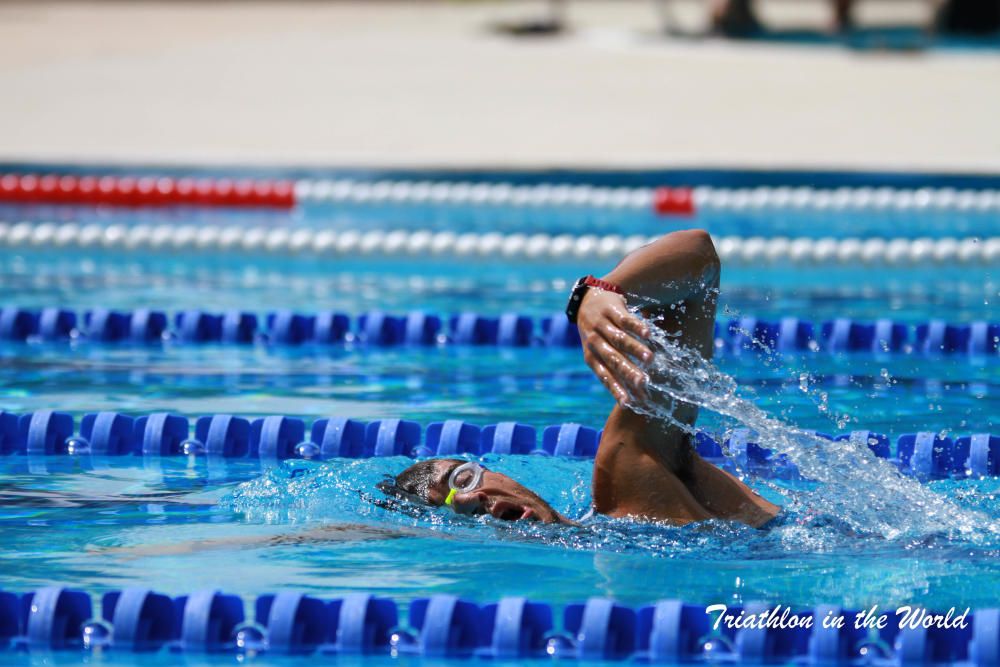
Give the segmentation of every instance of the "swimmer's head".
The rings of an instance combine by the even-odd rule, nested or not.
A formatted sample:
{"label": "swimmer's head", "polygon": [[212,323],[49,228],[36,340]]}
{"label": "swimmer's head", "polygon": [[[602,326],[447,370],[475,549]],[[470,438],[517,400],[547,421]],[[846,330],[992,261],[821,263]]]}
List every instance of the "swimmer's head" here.
{"label": "swimmer's head", "polygon": [[[395,477],[379,484],[378,488],[388,495],[432,506],[448,505],[458,513],[478,515],[488,514],[506,521],[534,520],[550,523],[567,523],[568,521],[536,494],[506,475],[488,470],[482,469],[481,477],[473,485],[473,476],[466,480],[466,468],[459,472],[460,478],[449,485],[449,480],[459,467],[468,462],[457,459],[430,459],[412,465]],[[459,486],[453,491],[452,486]]]}

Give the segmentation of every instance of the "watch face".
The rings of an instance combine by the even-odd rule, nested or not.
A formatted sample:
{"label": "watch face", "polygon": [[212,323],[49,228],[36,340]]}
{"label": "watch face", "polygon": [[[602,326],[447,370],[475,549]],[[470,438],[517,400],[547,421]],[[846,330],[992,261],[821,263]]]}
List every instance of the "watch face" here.
{"label": "watch face", "polygon": [[586,276],[579,279],[574,286],[569,298],[566,310],[566,314],[571,323],[575,324],[577,315],[582,299],[588,288],[586,284]]}

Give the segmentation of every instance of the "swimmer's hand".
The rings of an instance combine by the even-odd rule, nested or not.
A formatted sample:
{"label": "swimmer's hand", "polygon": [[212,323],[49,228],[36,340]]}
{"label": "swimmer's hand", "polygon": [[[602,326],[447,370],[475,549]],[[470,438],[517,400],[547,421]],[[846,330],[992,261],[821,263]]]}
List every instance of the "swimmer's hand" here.
{"label": "swimmer's hand", "polygon": [[624,296],[609,291],[591,289],[586,292],[577,315],[577,322],[581,338],[585,362],[620,404],[627,405],[632,399],[645,400],[647,376],[640,366],[649,363],[653,357],[651,349],[641,341],[648,338],[649,330],[643,321],[628,311]]}

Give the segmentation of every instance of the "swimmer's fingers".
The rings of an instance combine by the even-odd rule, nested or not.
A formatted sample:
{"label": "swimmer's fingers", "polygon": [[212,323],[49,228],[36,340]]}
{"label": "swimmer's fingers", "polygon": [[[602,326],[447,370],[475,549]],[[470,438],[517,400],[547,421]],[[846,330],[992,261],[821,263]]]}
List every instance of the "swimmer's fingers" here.
{"label": "swimmer's fingers", "polygon": [[[606,317],[621,330],[632,334],[644,340],[649,338],[650,332],[646,323],[631,313],[625,307],[618,305],[614,305],[609,307],[605,313]],[[643,343],[636,341],[637,346],[639,350],[646,353],[633,353],[634,356],[645,361],[651,360],[652,356],[651,350]]]}
{"label": "swimmer's fingers", "polygon": [[[629,387],[640,397],[644,397],[644,391],[648,379],[645,373],[622,352],[622,348],[636,356],[641,358],[643,347],[640,343],[630,336],[610,325],[598,328],[599,332],[607,336],[604,340],[591,340],[590,342],[601,357],[606,366],[612,370],[618,379]],[[636,346],[631,348],[632,343]]]}
{"label": "swimmer's fingers", "polygon": [[620,384],[615,379],[609,370],[588,351],[585,354],[585,359],[588,365],[609,392],[613,395],[617,402],[623,405],[627,404],[629,398],[628,394]]}
{"label": "swimmer's fingers", "polygon": [[608,321],[607,321],[596,327],[602,336],[620,352],[633,358],[637,359],[644,364],[649,363],[652,359],[652,351],[635,337]]}
{"label": "swimmer's fingers", "polygon": [[644,399],[647,378],[631,359],[636,359],[643,365],[652,359],[652,352],[635,336],[646,337],[649,333],[643,321],[629,313],[623,296],[609,291],[591,290],[585,294],[578,313],[577,322],[581,338],[585,361],[595,374],[622,405],[628,404],[632,398]]}
{"label": "swimmer's fingers", "polygon": [[649,338],[649,330],[647,324],[641,319],[628,311],[623,302],[610,304],[605,313],[608,318],[621,328],[632,333],[641,338]]}
{"label": "swimmer's fingers", "polygon": [[591,353],[597,358],[604,367],[609,370],[618,384],[627,386],[637,398],[644,399],[645,395],[646,375],[597,331],[593,331],[587,338],[586,344]]}

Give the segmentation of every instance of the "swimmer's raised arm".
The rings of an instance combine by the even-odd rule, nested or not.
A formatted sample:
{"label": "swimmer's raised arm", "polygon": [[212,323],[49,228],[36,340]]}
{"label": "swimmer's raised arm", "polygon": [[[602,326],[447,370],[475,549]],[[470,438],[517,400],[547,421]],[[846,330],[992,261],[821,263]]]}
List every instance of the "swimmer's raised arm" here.
{"label": "swimmer's raised arm", "polygon": [[[693,445],[691,430],[697,416],[697,406],[657,396],[656,419],[630,409],[632,397],[642,402],[647,375],[637,366],[653,360],[647,325],[661,329],[678,345],[696,350],[705,358],[711,357],[720,263],[709,236],[702,230],[671,233],[629,254],[604,279],[622,289],[624,295],[598,288],[587,289],[576,311],[586,362],[619,402],[607,420],[594,464],[592,492],[593,508],[597,513],[682,524],[712,518],[739,520],[756,526],[765,524],[780,509],[761,498],[739,480],[701,459]],[[530,490],[501,473],[488,471],[465,480],[473,486],[459,493],[451,477],[460,474],[466,463],[459,459],[433,459],[419,462],[379,486],[382,492],[432,505],[448,505],[457,512],[488,515],[507,520],[535,519],[553,523],[570,523]],[[649,365],[652,381],[660,388],[670,381],[668,365]],[[629,306],[640,308],[649,324],[629,311]]]}
{"label": "swimmer's raised arm", "polygon": [[720,265],[719,259],[710,236],[705,230],[694,229],[675,232],[665,235],[627,255],[605,278],[631,294],[658,305],[667,305],[691,298],[699,298],[707,282],[717,281]]}
{"label": "swimmer's raised arm", "polygon": [[621,405],[628,402],[629,395],[642,396],[646,376],[632,359],[648,362],[653,354],[639,339],[648,338],[647,324],[627,310],[628,303],[641,307],[647,315],[659,317],[659,326],[678,335],[678,343],[696,348],[706,359],[712,354],[711,327],[714,322],[715,298],[719,280],[720,262],[709,234],[703,230],[686,230],[668,234],[630,253],[603,279],[620,287],[628,296],[593,288],[586,292],[577,316],[586,363]]}
{"label": "swimmer's raised arm", "polygon": [[[720,268],[720,262],[708,233],[698,230],[671,233],[627,256],[605,279],[623,288],[627,298],[608,291],[588,290],[577,314],[587,362],[620,401],[607,420],[595,463],[592,492],[596,512],[618,517],[629,516],[680,524],[712,518],[738,520],[759,527],[775,516],[780,509],[757,495],[741,481],[701,459],[695,449],[689,432],[697,417],[697,406],[677,401],[655,406],[667,418],[652,418],[629,409],[626,385],[638,401],[644,399],[645,374],[628,357],[645,361],[648,348],[626,332],[644,337],[643,321],[627,312],[626,303],[640,307],[644,315],[679,345],[698,351],[705,358],[711,358]],[[670,382],[661,368],[654,382]]]}

